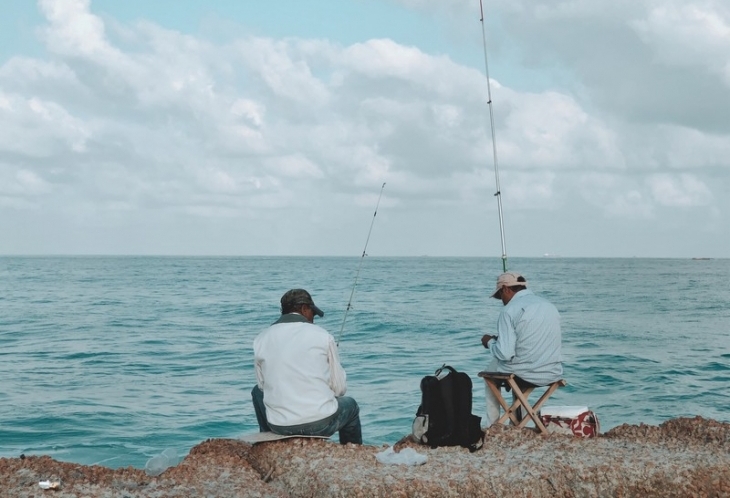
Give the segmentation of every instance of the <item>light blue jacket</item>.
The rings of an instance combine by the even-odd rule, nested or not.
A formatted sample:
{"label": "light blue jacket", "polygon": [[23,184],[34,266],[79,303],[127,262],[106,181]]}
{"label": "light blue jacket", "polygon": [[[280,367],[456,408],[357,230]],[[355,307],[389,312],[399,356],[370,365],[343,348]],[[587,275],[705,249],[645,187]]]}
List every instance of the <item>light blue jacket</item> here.
{"label": "light blue jacket", "polygon": [[537,385],[546,385],[562,378],[563,373],[561,351],[561,337],[560,318],[557,309],[548,301],[536,295],[529,289],[525,289],[515,294],[499,315],[497,325],[497,339],[490,342],[489,347],[498,364],[497,370],[506,373],[513,373],[525,380]]}

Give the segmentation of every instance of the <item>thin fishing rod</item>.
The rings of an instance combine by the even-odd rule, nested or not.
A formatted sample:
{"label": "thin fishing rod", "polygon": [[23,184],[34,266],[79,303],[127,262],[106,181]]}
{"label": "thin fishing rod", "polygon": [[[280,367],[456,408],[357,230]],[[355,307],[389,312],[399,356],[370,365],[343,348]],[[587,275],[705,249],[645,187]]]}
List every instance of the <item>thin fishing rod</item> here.
{"label": "thin fishing rod", "polygon": [[358,279],[362,263],[365,257],[368,244],[382,195],[382,193],[386,183],[382,183],[381,189],[368,233],[367,237],[361,258],[359,262],[353,286],[343,319],[336,343],[339,346],[340,341],[348,314],[350,310]]}
{"label": "thin fishing rod", "polygon": [[497,153],[495,127],[491,91],[487,52],[486,32],[482,0],[480,0],[480,19],[482,30],[485,70],[487,80],[488,98],[488,104],[490,117],[491,133],[493,149],[493,157],[496,188],[496,192],[494,195],[497,199],[499,217],[502,257],[503,272],[507,272],[507,259],[505,238],[503,214],[502,202]]}

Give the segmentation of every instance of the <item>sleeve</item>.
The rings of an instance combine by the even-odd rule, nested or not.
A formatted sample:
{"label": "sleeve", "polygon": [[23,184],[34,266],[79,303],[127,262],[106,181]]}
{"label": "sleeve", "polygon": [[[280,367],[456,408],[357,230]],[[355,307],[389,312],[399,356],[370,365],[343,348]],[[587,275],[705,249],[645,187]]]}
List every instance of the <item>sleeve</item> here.
{"label": "sleeve", "polygon": [[504,311],[499,314],[497,325],[497,334],[498,338],[492,343],[490,343],[490,349],[494,357],[501,361],[506,362],[510,361],[515,357],[516,335],[512,318],[508,312]]}
{"label": "sleeve", "polygon": [[256,378],[258,387],[262,390],[264,389],[264,381],[262,372],[262,368],[261,363],[263,362],[259,358],[255,358],[254,365]]}
{"label": "sleeve", "polygon": [[329,385],[336,397],[343,396],[346,392],[347,388],[346,381],[346,374],[340,363],[339,359],[338,350],[333,337],[330,335],[328,350],[328,360],[330,368],[330,378]]}

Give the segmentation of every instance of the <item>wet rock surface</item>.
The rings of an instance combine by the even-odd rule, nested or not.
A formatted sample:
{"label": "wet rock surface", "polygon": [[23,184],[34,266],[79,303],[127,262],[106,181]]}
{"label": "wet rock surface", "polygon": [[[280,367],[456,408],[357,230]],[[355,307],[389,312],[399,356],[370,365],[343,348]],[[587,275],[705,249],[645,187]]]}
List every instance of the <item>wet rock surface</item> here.
{"label": "wet rock surface", "polygon": [[[622,425],[597,438],[583,439],[557,434],[542,436],[530,430],[499,426],[486,431],[484,448],[474,453],[462,448],[427,448],[408,441],[402,444],[428,456],[428,462],[419,466],[391,465],[379,463],[374,456],[385,448],[370,446],[339,445],[332,441],[313,439],[291,439],[254,445],[231,439],[212,439],[195,446],[180,464],[155,477],[147,476],[143,470],[131,468],[114,469],[60,462],[47,457],[0,458],[0,497],[202,497],[310,497],[314,496],[371,497],[503,497],[730,497],[730,424],[698,418],[672,419],[659,426]],[[60,482],[58,489],[42,489],[38,483],[47,480]]]}

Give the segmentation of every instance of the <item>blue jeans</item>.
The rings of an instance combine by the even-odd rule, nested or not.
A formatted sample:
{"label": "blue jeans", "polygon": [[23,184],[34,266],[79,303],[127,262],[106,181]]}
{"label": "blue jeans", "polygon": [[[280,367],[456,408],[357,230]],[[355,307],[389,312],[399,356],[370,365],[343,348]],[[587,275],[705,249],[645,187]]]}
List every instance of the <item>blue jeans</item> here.
{"label": "blue jeans", "polygon": [[277,434],[286,435],[321,436],[331,437],[335,432],[339,432],[339,439],[341,444],[353,443],[362,445],[361,425],[359,417],[359,407],[353,398],[345,396],[336,398],[338,403],[338,409],[334,414],[324,419],[310,423],[291,426],[275,426],[267,422],[263,391],[256,385],[251,392],[254,407],[257,419],[261,432],[271,431]]}

